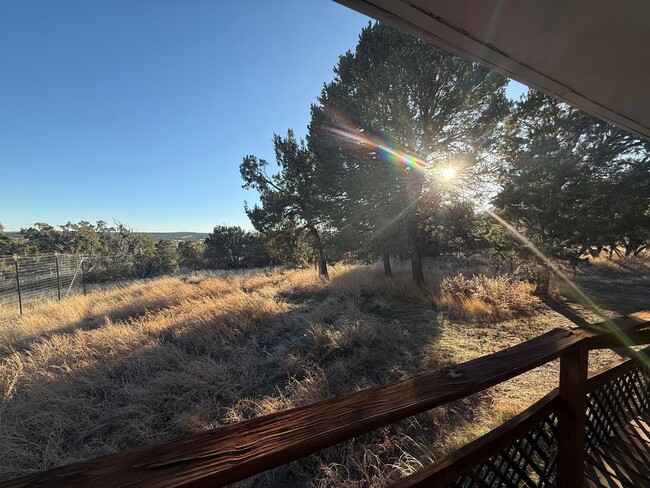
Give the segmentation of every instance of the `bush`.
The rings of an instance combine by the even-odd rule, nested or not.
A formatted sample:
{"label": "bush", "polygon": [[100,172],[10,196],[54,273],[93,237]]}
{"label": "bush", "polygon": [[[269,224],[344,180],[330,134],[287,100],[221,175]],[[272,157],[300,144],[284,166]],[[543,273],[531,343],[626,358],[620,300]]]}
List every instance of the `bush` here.
{"label": "bush", "polygon": [[441,281],[438,302],[439,308],[448,312],[455,316],[473,319],[501,319],[523,314],[529,314],[536,310],[539,300],[531,294],[531,285],[525,282],[513,280],[504,276],[490,278],[483,275],[468,277],[461,274],[451,277],[446,277]]}

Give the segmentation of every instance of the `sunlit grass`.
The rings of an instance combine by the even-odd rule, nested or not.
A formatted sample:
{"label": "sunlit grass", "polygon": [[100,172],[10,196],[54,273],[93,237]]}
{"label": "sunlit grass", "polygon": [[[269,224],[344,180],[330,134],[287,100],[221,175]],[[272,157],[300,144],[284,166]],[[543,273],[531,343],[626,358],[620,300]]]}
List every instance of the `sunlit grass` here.
{"label": "sunlit grass", "polygon": [[[526,285],[500,278],[449,276],[445,278],[430,269],[424,289],[414,286],[407,270],[397,268],[393,280],[385,278],[381,270],[368,266],[333,266],[330,282],[321,281],[313,270],[294,270],[225,277],[204,275],[162,278],[63,300],[40,302],[21,318],[6,312],[0,316],[0,398],[0,449],[3,453],[2,480],[55,466],[152,443],[305,404],[369,386],[385,384],[424,371],[489,353],[543,332],[552,326],[529,315],[539,310]],[[304,486],[356,486],[360,478],[379,486],[493,427],[506,386],[498,394],[486,393],[379,430],[281,469]],[[535,378],[544,378],[513,389],[507,396],[520,408],[553,385],[554,375],[541,372]],[[494,305],[501,302],[508,304],[500,309]]]}

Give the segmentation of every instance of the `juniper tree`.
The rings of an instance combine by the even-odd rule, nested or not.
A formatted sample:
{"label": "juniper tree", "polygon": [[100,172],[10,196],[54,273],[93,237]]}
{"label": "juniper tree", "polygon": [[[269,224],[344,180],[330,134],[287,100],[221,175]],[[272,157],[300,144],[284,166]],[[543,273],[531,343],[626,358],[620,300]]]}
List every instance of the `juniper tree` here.
{"label": "juniper tree", "polygon": [[317,258],[318,273],[323,277],[328,278],[327,264],[322,234],[322,229],[325,223],[324,214],[325,196],[321,190],[316,160],[304,141],[295,139],[293,131],[289,129],[285,138],[275,134],[273,141],[276,163],[280,171],[273,175],[267,175],[268,162],[253,156],[246,156],[240,166],[240,172],[246,189],[254,189],[259,193],[260,203],[250,207],[246,204],[245,210],[255,229],[263,235],[277,233],[284,228],[293,227],[299,232],[303,230],[309,233]]}
{"label": "juniper tree", "polygon": [[336,224],[375,241],[375,246],[384,251],[399,242],[406,240],[410,248],[413,279],[420,286],[424,280],[421,259],[422,246],[426,236],[422,223],[424,200],[436,190],[432,171],[440,164],[461,159],[468,176],[495,144],[495,131],[509,107],[505,94],[506,78],[489,70],[380,23],[375,23],[362,30],[356,50],[343,55],[334,69],[336,79],[324,86],[317,105],[313,106],[309,138],[310,146],[330,178],[329,194],[338,195],[340,210]]}
{"label": "juniper tree", "polygon": [[189,241],[181,241],[178,245],[178,251],[181,265],[193,270],[196,272],[198,269],[202,269],[204,266],[205,248],[206,250],[205,242],[198,240],[193,240]]}
{"label": "juniper tree", "polygon": [[246,233],[240,226],[231,226],[219,225],[214,227],[213,232],[209,234],[205,241],[205,257],[209,260],[212,267],[221,268],[240,268],[243,257],[246,238]]}
{"label": "juniper tree", "polygon": [[[529,241],[549,257],[574,262],[592,246],[599,248],[608,244],[613,250],[620,244],[627,246],[629,254],[647,244],[650,230],[650,144],[550,97],[531,90],[517,105],[510,118],[503,145],[506,166],[501,176],[502,189],[494,199],[494,203],[502,217],[524,234]],[[536,293],[545,294],[548,289],[549,274],[547,265],[540,261]]]}

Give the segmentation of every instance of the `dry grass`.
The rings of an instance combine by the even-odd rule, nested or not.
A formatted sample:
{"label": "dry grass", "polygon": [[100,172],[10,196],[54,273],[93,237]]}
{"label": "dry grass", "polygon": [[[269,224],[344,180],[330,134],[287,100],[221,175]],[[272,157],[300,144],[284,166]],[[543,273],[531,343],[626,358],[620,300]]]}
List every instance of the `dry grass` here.
{"label": "dry grass", "polygon": [[[310,270],[296,270],[247,276],[163,278],[54,302],[42,302],[21,318],[0,311],[0,450],[3,454],[1,480],[59,465],[152,443],[296,406],[465,360],[507,347],[557,326],[570,326],[568,320],[542,309],[526,285],[499,278],[455,276],[438,281],[431,273],[423,290],[412,286],[408,273],[399,269],[390,281],[374,268],[335,266],[330,284],[322,281]],[[473,397],[384,428],[242,483],[246,486],[378,486],[406,474],[483,433],[545,393],[557,382],[557,364],[552,364]]]}
{"label": "dry grass", "polygon": [[441,309],[450,312],[453,316],[477,320],[502,319],[524,314],[531,314],[539,309],[540,302],[531,295],[533,287],[529,283],[513,280],[504,276],[489,278],[484,275],[477,275],[470,277],[465,277],[462,273],[452,277],[445,277],[441,283],[438,304]]}

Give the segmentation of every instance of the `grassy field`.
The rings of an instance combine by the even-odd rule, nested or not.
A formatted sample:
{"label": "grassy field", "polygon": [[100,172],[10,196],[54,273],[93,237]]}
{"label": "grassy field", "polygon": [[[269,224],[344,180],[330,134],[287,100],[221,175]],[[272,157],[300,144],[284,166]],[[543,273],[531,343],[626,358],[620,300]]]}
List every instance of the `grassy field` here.
{"label": "grassy field", "polygon": [[[0,309],[0,450],[3,454],[0,481],[54,466],[153,443],[399,379],[502,349],[555,327],[572,327],[571,316],[593,322],[595,315],[559,295],[551,308],[531,295],[531,285],[502,277],[463,277],[433,268],[423,291],[411,285],[407,270],[398,270],[394,279],[386,280],[380,271],[371,267],[334,266],[329,284],[318,279],[312,270],[294,270],[225,277],[198,276],[161,278],[55,302],[41,302],[21,318]],[[558,363],[553,363],[467,399],[387,427],[244,482],[240,486],[377,486],[409,473],[478,436],[524,408],[557,384]],[[588,277],[599,286],[609,273],[620,273],[604,263]],[[592,370],[617,357],[611,351],[592,355]],[[639,303],[648,299],[642,286],[637,292]],[[469,276],[478,270],[463,270]]]}

